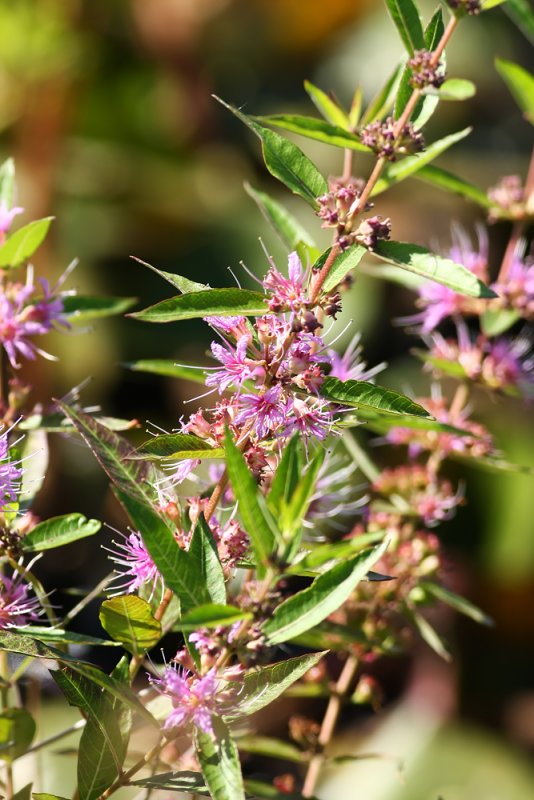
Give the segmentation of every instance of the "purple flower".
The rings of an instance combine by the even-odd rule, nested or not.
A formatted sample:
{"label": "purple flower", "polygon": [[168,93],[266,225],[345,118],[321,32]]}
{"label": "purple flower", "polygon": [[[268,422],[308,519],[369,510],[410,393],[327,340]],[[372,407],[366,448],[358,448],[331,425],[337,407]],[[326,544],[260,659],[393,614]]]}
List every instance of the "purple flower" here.
{"label": "purple flower", "polygon": [[217,316],[204,317],[204,322],[228,335],[230,335],[237,339],[244,335],[249,335],[250,333],[248,323],[246,317],[240,316],[229,316],[225,317]]}
{"label": "purple flower", "polygon": [[253,376],[253,370],[247,362],[247,350],[250,344],[250,340],[249,336],[242,336],[237,342],[235,349],[228,342],[223,345],[213,342],[211,346],[211,350],[214,357],[223,364],[223,368],[212,372],[207,378],[205,382],[207,386],[215,386],[220,393],[224,392],[232,385],[239,387],[247,380]]}
{"label": "purple flower", "polygon": [[21,462],[15,462],[9,458],[8,439],[7,432],[0,434],[0,513],[5,510],[7,504],[16,502],[21,478],[24,471],[17,465]]}
{"label": "purple flower", "polygon": [[272,263],[263,282],[264,289],[272,294],[268,305],[272,311],[279,311],[287,308],[295,312],[300,310],[307,305],[307,298],[305,288],[306,274],[303,270],[301,262],[296,252],[291,252],[288,258],[288,278],[284,277]]}
{"label": "purple flower", "polygon": [[17,575],[12,579],[4,575],[0,575],[0,629],[23,626],[38,621],[42,609],[37,598],[29,596],[31,588],[29,584],[23,581],[21,577]]}
{"label": "purple flower", "polygon": [[234,420],[234,424],[239,427],[253,421],[252,430],[258,439],[263,439],[271,432],[277,430],[285,421],[287,413],[287,402],[280,385],[274,385],[262,395],[244,394],[239,397],[240,410]]}
{"label": "purple flower", "polygon": [[291,414],[287,416],[285,427],[283,432],[285,436],[292,436],[296,431],[306,438],[313,437],[321,440],[325,439],[332,430],[333,424],[333,417],[330,404],[328,402],[317,399],[310,403],[303,399],[294,396],[290,402]]}
{"label": "purple flower", "polygon": [[8,208],[7,204],[4,199],[0,204],[0,243],[4,240],[6,234],[9,230],[15,216],[24,212],[24,208],[20,207],[16,207]]}
{"label": "purple flower", "polygon": [[362,349],[360,342],[361,334],[357,333],[352,339],[345,352],[342,356],[332,349],[328,349],[330,360],[332,366],[329,375],[343,381],[354,379],[355,380],[369,381],[379,372],[385,368],[385,362],[367,370],[367,363],[361,359]]}
{"label": "purple flower", "polygon": [[163,730],[170,730],[191,723],[208,735],[214,735],[212,723],[212,714],[220,713],[220,708],[223,694],[219,692],[219,682],[214,667],[205,675],[201,677],[194,676],[186,677],[186,671],[179,667],[167,666],[161,679],[154,679],[149,676],[151,682],[161,694],[167,695],[172,701],[173,709],[163,725]]}
{"label": "purple flower", "polygon": [[507,275],[505,279],[495,283],[491,286],[499,296],[500,300],[508,306],[517,309],[524,316],[529,318],[534,315],[534,264],[528,261],[524,261],[517,255],[513,260]]}
{"label": "purple flower", "polygon": [[113,541],[116,550],[106,548],[111,555],[111,560],[120,568],[115,570],[119,578],[124,580],[115,588],[131,593],[135,592],[143,587],[152,585],[152,593],[159,582],[163,589],[163,580],[158,569],[147,550],[139,533],[132,532],[127,536],[123,536],[124,542]]}

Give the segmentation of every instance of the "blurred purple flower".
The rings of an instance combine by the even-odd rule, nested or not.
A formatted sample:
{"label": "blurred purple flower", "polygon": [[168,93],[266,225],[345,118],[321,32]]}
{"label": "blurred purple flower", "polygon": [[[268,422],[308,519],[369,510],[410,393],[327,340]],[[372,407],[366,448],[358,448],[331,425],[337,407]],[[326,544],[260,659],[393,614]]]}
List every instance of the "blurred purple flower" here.
{"label": "blurred purple flower", "polygon": [[39,601],[36,597],[29,597],[31,589],[30,585],[22,580],[21,576],[10,578],[6,575],[0,575],[0,629],[24,626],[37,621],[42,611]]}

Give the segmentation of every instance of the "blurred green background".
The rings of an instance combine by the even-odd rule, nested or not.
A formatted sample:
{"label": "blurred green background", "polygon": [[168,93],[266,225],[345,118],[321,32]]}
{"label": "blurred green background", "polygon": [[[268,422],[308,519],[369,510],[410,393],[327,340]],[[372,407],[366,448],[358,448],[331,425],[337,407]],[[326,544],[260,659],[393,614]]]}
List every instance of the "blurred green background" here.
{"label": "blurred green background", "polygon": [[[254,113],[296,112],[315,113],[301,86],[306,77],[349,104],[356,82],[369,100],[403,52],[383,4],[375,0],[100,0],[0,0],[0,145],[3,157],[15,156],[19,181],[18,203],[27,209],[23,221],[51,214],[57,217],[51,237],[35,258],[37,272],[56,279],[74,256],[81,261],[70,282],[82,292],[137,296],[142,308],[170,294],[168,286],[129,257],[134,255],[161,268],[218,286],[233,282],[229,266],[246,286],[250,280],[238,264],[242,260],[259,275],[266,267],[258,236],[283,266],[285,255],[242,186],[245,180],[280,197],[308,226],[318,228],[311,212],[290,197],[264,172],[256,140],[210,97],[213,93]],[[383,667],[380,674],[388,699],[385,727],[377,729],[371,717],[346,714],[341,753],[362,746],[407,759],[404,774],[380,760],[344,765],[323,796],[427,800],[510,800],[534,797],[534,777],[528,761],[534,747],[534,480],[521,475],[494,475],[452,467],[451,475],[466,481],[468,502],[454,521],[440,528],[448,554],[450,582],[495,618],[495,629],[487,630],[445,614],[442,621],[456,653],[454,665],[444,666],[422,644],[410,659]],[[196,387],[128,371],[120,364],[145,357],[204,362],[210,336],[201,324],[150,326],[126,318],[100,322],[84,335],[51,335],[46,347],[61,358],[58,364],[35,362],[21,372],[34,385],[33,402],[43,402],[92,377],[82,396],[85,405],[100,404],[107,414],[139,419],[144,429],[146,419],[170,429],[191,407],[182,403],[197,393]],[[529,66],[531,47],[500,10],[464,22],[448,53],[449,75],[475,80],[479,93],[469,102],[443,104],[428,128],[429,141],[473,123],[474,132],[438,162],[485,188],[505,174],[526,172],[533,137],[492,66],[495,54]],[[354,319],[363,336],[369,363],[387,360],[391,366],[383,381],[420,394],[427,383],[408,351],[417,342],[392,326],[390,318],[412,312],[412,297],[400,288],[361,277],[345,303],[343,320]],[[51,464],[37,511],[43,515],[80,510],[124,529],[125,524],[91,455],[76,442],[54,438]],[[447,247],[452,219],[471,230],[482,217],[478,209],[415,180],[393,189],[375,210],[392,218],[394,238]],[[532,412],[514,401],[479,396],[478,407],[511,462],[534,464]],[[51,556],[42,561],[48,582],[65,588],[77,580],[89,588],[105,573],[105,560],[94,543],[86,539],[59,561]],[[299,144],[329,175],[341,172],[342,152],[302,139]],[[490,228],[492,265],[496,268],[510,232],[504,224]],[[435,4],[420,3],[427,20]],[[62,770],[67,774],[69,757],[61,755]],[[355,165],[366,173],[367,161]]]}

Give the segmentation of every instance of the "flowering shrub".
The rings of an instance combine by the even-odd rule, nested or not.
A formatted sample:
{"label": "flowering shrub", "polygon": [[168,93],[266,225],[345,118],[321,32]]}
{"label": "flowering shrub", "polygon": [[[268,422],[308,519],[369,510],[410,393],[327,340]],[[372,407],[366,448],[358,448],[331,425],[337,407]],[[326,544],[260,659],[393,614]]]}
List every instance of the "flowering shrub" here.
{"label": "flowering shrub", "polygon": [[[525,329],[534,301],[534,269],[525,243],[533,207],[534,169],[524,185],[513,175],[486,192],[429,163],[468,131],[426,144],[421,129],[443,100],[462,100],[475,91],[470,81],[445,76],[444,49],[462,19],[500,4],[494,0],[450,2],[424,25],[412,0],[385,0],[408,54],[406,59],[362,114],[359,90],[348,112],[315,85],[305,87],[324,119],[294,115],[252,117],[222,103],[261,139],[266,168],[309,205],[322,227],[332,230],[332,245],[321,254],[312,237],[277,200],[249,186],[249,192],[288,248],[287,265],[268,260],[257,289],[216,288],[156,269],[180,294],[130,315],[143,322],[168,323],[202,317],[213,333],[210,366],[160,364],[156,368],[202,383],[207,405],[135,449],[121,432],[129,423],[88,414],[72,396],[36,413],[28,407],[29,391],[14,376],[22,360],[48,355],[36,342],[54,327],[67,333],[76,320],[125,311],[130,300],[83,297],[34,278],[30,260],[46,235],[51,219],[33,221],[11,234],[13,218],[24,211],[14,205],[14,168],[9,160],[2,169],[0,193],[0,335],[3,357],[0,387],[0,549],[1,732],[6,794],[13,796],[12,761],[48,742],[32,743],[36,724],[20,705],[15,687],[33,659],[45,659],[58,688],[84,718],[78,757],[79,800],[103,800],[124,787],[205,794],[217,799],[314,795],[343,703],[352,700],[377,705],[381,689],[365,670],[371,661],[404,651],[418,634],[445,659],[451,657],[446,643],[425,614],[441,601],[481,623],[489,622],[481,611],[448,589],[437,530],[466,501],[464,490],[442,474],[448,458],[510,471],[490,431],[471,417],[473,388],[527,399],[532,394],[533,362]],[[62,430],[80,434],[105,471],[133,526],[109,547],[110,570],[99,618],[108,640],[72,633],[68,625],[89,601],[84,598],[64,620],[32,571],[40,552],[98,533],[101,524],[76,513],[39,522],[30,511],[35,488],[26,476],[35,432]],[[384,365],[366,365],[358,332],[344,352],[336,352],[335,320],[362,260],[371,259],[376,277],[401,281],[408,272],[418,312],[400,322],[423,342],[417,354],[433,378],[431,396],[413,399],[374,382]],[[497,276],[489,274],[487,234],[481,226],[476,238],[456,228],[450,250],[441,254],[393,238],[395,222],[371,212],[382,192],[412,175],[476,201],[492,221],[513,220],[512,235]],[[296,715],[290,721],[293,759],[301,764],[300,778],[283,776],[270,785],[242,776],[240,752],[280,753],[280,742],[263,737],[251,740],[252,715],[289,691],[296,695],[311,682],[327,702],[322,724]],[[344,150],[343,175],[326,179],[297,145],[272,129],[288,130]],[[534,120],[533,77],[517,65],[500,61],[497,67],[529,120]],[[70,644],[121,646],[123,655],[110,675],[68,652]],[[385,468],[371,458],[360,427],[394,450],[397,466]],[[152,727],[152,745],[140,756],[129,744],[132,730],[142,723]],[[442,375],[458,380],[452,399],[440,386]],[[25,657],[12,672],[6,651]]]}

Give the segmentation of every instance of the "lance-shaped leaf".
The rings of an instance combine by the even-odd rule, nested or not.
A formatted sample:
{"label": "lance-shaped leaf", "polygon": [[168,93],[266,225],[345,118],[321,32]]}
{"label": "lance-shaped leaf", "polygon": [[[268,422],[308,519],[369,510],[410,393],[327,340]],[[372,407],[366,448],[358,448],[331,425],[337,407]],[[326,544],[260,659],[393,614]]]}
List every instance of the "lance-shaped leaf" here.
{"label": "lance-shaped leaf", "polygon": [[208,285],[191,280],[175,273],[171,273],[161,270],[142,260],[132,255],[133,259],[144,266],[148,268],[176,288],[182,293],[186,293],[202,291],[210,288]]}
{"label": "lance-shaped leaf", "polygon": [[245,800],[245,793],[238,750],[225,723],[219,718],[213,717],[213,736],[200,730],[196,731],[196,754],[212,800]]}
{"label": "lance-shaped leaf", "polygon": [[251,715],[272,702],[280,696],[294,683],[321,660],[326,652],[298,656],[273,664],[252,670],[244,677],[242,690],[239,695],[239,701],[228,717],[232,718]]}
{"label": "lance-shaped leaf", "polygon": [[359,136],[337,126],[316,118],[302,115],[270,115],[254,118],[259,121],[297,134],[335,146],[363,152],[370,152],[370,148],[362,144]]}
{"label": "lance-shaped leaf", "polygon": [[409,398],[392,390],[364,381],[354,380],[342,381],[333,377],[327,377],[322,384],[320,391],[321,396],[330,401],[347,406],[353,406],[359,409],[366,409],[388,415],[414,416],[431,419],[429,413],[421,406]]}
{"label": "lance-shaped leaf", "polygon": [[391,241],[380,241],[374,252],[377,257],[448,287],[461,294],[473,297],[488,299],[496,297],[495,292],[485,285],[469,270],[460,264],[431,252],[425,248],[415,244]]}
{"label": "lance-shaped leaf", "polygon": [[385,552],[388,542],[384,542],[371,550],[361,553],[352,558],[337,564],[329,570],[316,578],[308,588],[294,595],[277,607],[262,629],[271,644],[279,644],[302,634],[321,622],[347,600],[357,585]]}
{"label": "lance-shaped leaf", "polygon": [[30,223],[13,233],[0,248],[0,268],[11,267],[15,267],[21,264],[32,256],[44,240],[48,232],[53,217],[48,217]]}
{"label": "lance-shaped leaf", "polygon": [[251,541],[260,577],[264,575],[266,566],[270,563],[274,552],[277,533],[270,513],[242,454],[234,442],[228,429],[226,433],[225,448],[227,456],[227,469],[234,493],[238,503],[238,510]]}
{"label": "lance-shaped leaf", "polygon": [[496,59],[496,67],[526,119],[532,124],[534,124],[534,76],[521,66],[512,62],[501,59]]}
{"label": "lance-shaped leaf", "polygon": [[151,483],[155,475],[146,461],[136,461],[131,458],[136,452],[127,441],[110,430],[92,417],[58,400],[59,407],[81,435],[114,485],[124,493],[149,506],[157,500],[157,494]]}
{"label": "lance-shaped leaf", "polygon": [[99,614],[101,624],[111,638],[122,643],[127,650],[135,655],[150,649],[156,645],[162,634],[162,625],[153,615],[150,604],[138,596],[132,595],[123,595],[114,597],[102,603]]}
{"label": "lance-shaped leaf", "polygon": [[206,574],[202,567],[202,563],[189,552],[181,549],[170,529],[160,516],[146,504],[120,490],[116,490],[117,497],[129,515],[135,528],[139,530],[146,548],[157,567],[167,587],[175,592],[180,601],[181,608],[183,613],[200,604],[212,601],[206,582]]}
{"label": "lance-shaped leaf", "polygon": [[181,379],[204,385],[206,376],[205,372],[197,367],[193,366],[179,365],[170,360],[160,359],[150,359],[131,362],[126,362],[122,365],[133,371],[146,373]]}
{"label": "lance-shaped leaf", "polygon": [[268,495],[266,499],[268,507],[272,514],[276,515],[283,504],[289,502],[294,492],[300,478],[300,473],[301,467],[299,455],[299,435],[294,435],[284,447],[282,452],[282,456],[275,472]]}
{"label": "lance-shaped leaf", "polygon": [[458,595],[442,586],[430,581],[423,581],[418,584],[419,588],[448,605],[452,608],[479,623],[488,626],[493,626],[493,620],[480,609],[465,598]]}
{"label": "lance-shaped leaf", "polygon": [[231,287],[220,289],[209,289],[199,292],[191,292],[166,299],[141,311],[132,313],[127,316],[146,322],[157,323],[168,323],[187,319],[200,318],[207,316],[231,316],[235,315],[256,316],[264,314],[268,309],[265,297],[261,292]]}
{"label": "lance-shaped leaf", "polygon": [[469,127],[455,133],[447,136],[429,145],[421,154],[410,156],[389,165],[375,186],[372,192],[373,196],[384,191],[392,185],[418,173],[417,172],[423,167],[432,161],[457,142],[463,139],[470,134],[472,128]]}
{"label": "lance-shaped leaf", "polygon": [[503,8],[507,14],[530,41],[534,44],[534,10],[529,0],[507,0]]}
{"label": "lance-shaped leaf", "polygon": [[206,627],[210,628],[214,627],[231,625],[235,622],[245,619],[252,619],[252,614],[234,606],[230,605],[216,604],[213,603],[200,606],[190,611],[182,617],[178,625],[174,626],[176,630],[185,631],[194,631],[201,627]]}
{"label": "lance-shaped leaf", "polygon": [[38,640],[45,643],[49,642],[53,644],[68,644],[116,647],[118,643],[110,640],[65,630],[57,627],[33,626],[26,626],[20,627],[13,626],[10,630]]}
{"label": "lance-shaped leaf", "polygon": [[203,515],[201,513],[193,532],[189,549],[188,555],[195,565],[210,602],[213,604],[226,605],[226,589],[223,569],[219,557],[216,543],[212,533]]}
{"label": "lance-shaped leaf", "polygon": [[46,793],[32,793],[32,797],[36,800],[70,800],[58,795]]}
{"label": "lance-shaped leaf", "polygon": [[453,78],[447,80],[438,88],[430,87],[424,90],[424,94],[430,96],[434,95],[443,100],[454,101],[462,101],[472,98],[476,93],[476,87],[474,83],[465,79]]}
{"label": "lance-shaped leaf", "polygon": [[349,130],[349,119],[347,114],[337,102],[329,95],[306,79],[303,86],[316,107],[326,120],[333,125],[346,130]]}
{"label": "lance-shaped leaf", "polygon": [[224,449],[220,447],[215,447],[196,435],[195,434],[165,434],[153,437],[139,447],[132,458],[137,459],[147,459],[156,461],[204,458],[210,459],[224,457]]}
{"label": "lance-shaped leaf", "polygon": [[[335,288],[347,275],[352,270],[357,267],[364,256],[368,252],[365,248],[357,244],[353,244],[345,250],[342,250],[335,259],[325,280],[323,286],[324,291],[328,292]],[[326,261],[332,249],[328,248],[319,258],[314,265],[314,270],[320,269]]]}
{"label": "lance-shaped leaf", "polygon": [[268,170],[294,193],[300,196],[314,208],[318,207],[317,198],[328,191],[327,182],[310,159],[293,143],[276,133],[260,125],[249,117],[243,114],[237,109],[216,98],[220,102],[254,132],[261,140],[264,160]]}
{"label": "lance-shaped leaf", "polygon": [[89,519],[79,513],[74,513],[49,519],[36,525],[21,541],[23,550],[30,552],[37,552],[61,546],[80,539],[96,534],[101,529],[101,521]]}
{"label": "lance-shaped leaf", "polygon": [[154,718],[131,690],[93,665],[79,659],[27,635],[16,634],[6,630],[0,630],[0,649],[34,658],[40,658],[63,663],[70,667],[73,671],[86,678],[105,690],[140,714],[151,724],[159,727]]}
{"label": "lance-shaped leaf", "polygon": [[239,751],[265,756],[270,758],[281,759],[297,763],[303,763],[306,759],[306,754],[301,750],[295,746],[283,740],[272,737],[268,737],[253,735],[248,736],[240,736],[236,741]]}
{"label": "lance-shaped leaf", "polygon": [[31,744],[35,734],[36,728],[36,724],[32,716],[27,710],[20,708],[5,708],[0,713],[0,760],[10,763],[25,753]]}
{"label": "lance-shaped leaf", "polygon": [[398,65],[394,70],[383,86],[371,102],[364,114],[361,120],[361,127],[378,120],[382,119],[390,110],[395,100],[402,71],[402,65]]}
{"label": "lance-shaped leaf", "polygon": [[487,336],[492,337],[497,336],[505,332],[517,322],[521,317],[521,313],[514,309],[488,309],[480,316],[480,322],[482,330]]}
{"label": "lance-shaped leaf", "polygon": [[419,633],[428,646],[442,658],[446,661],[451,661],[451,654],[447,646],[440,636],[428,621],[418,611],[411,609],[406,609]]}
{"label": "lance-shaped leaf", "polygon": [[265,193],[255,189],[249,184],[245,182],[245,190],[255,201],[263,215],[272,226],[284,244],[290,250],[296,250],[303,261],[307,261],[306,255],[312,262],[318,257],[319,252],[311,236],[295,217],[280,203]]}
{"label": "lance-shaped leaf", "polygon": [[434,165],[425,165],[415,173],[414,177],[437,187],[456,194],[464,198],[472,201],[486,209],[491,207],[492,203],[485,192],[478,187],[466,180],[457,176],[450,172]]}
{"label": "lance-shaped leaf", "polygon": [[[309,461],[303,474],[296,485],[290,497],[284,501],[279,509],[278,515],[280,528],[284,535],[292,538],[301,527],[309,506],[315,487],[319,471],[323,463],[326,454],[324,448],[319,448],[313,457]],[[295,552],[294,547],[298,545],[299,537],[292,541],[292,553]]]}
{"label": "lance-shaped leaf", "polygon": [[86,322],[90,320],[124,313],[135,304],[137,298],[127,297],[96,297],[81,295],[68,295],[62,299],[64,314],[70,322]]}
{"label": "lance-shaped leaf", "polygon": [[362,534],[343,541],[325,544],[320,544],[315,547],[286,570],[286,574],[314,574],[325,571],[342,559],[353,556],[357,552],[384,539],[386,531],[377,531],[372,533]]}
{"label": "lance-shaped leaf", "polygon": [[387,7],[403,42],[409,54],[413,56],[415,50],[425,49],[425,43],[422,25],[417,8],[412,0],[386,0]]}
{"label": "lance-shaped leaf", "polygon": [[130,785],[142,787],[153,790],[164,790],[173,791],[195,795],[208,795],[208,790],[202,772],[186,771],[176,772],[174,771],[150,776],[130,782]]}

